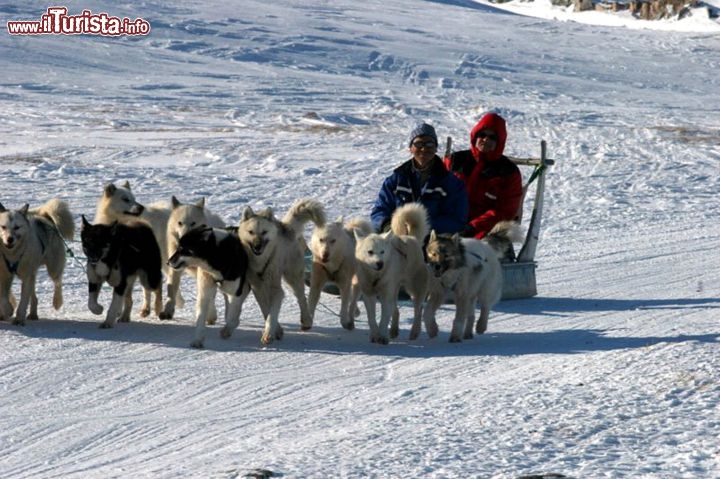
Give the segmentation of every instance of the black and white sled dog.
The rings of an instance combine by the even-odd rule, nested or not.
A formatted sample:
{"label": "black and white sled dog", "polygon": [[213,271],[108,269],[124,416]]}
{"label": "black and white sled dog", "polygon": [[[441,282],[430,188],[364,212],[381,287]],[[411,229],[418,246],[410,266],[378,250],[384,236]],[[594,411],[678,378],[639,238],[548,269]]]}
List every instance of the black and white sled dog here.
{"label": "black and white sled dog", "polygon": [[[39,208],[30,210],[27,204],[17,210],[8,210],[0,203],[0,284],[0,320],[10,320],[15,312],[13,324],[24,325],[26,319],[38,319],[37,307],[38,303],[35,286],[39,268],[44,265],[54,285],[53,306],[57,311],[63,304],[62,285],[62,277],[66,262],[66,248],[64,240],[72,240],[74,233],[74,222],[67,203],[58,199],[51,199]],[[15,311],[11,289],[15,276],[22,282],[20,300]]]}
{"label": "black and white sled dog", "polygon": [[269,344],[275,339],[281,339],[284,331],[279,323],[279,313],[284,294],[282,287],[282,279],[291,289],[299,304],[301,329],[306,330],[311,328],[313,319],[309,311],[304,291],[304,253],[306,246],[303,236],[303,228],[311,220],[317,227],[322,227],[326,221],[324,208],[318,201],[306,198],[297,200],[282,219],[278,220],[270,208],[256,213],[249,206],[244,209],[238,230],[238,235],[249,257],[249,269],[248,276],[253,293],[260,307],[265,320],[265,325],[261,340],[262,344]]}
{"label": "black and white sled dog", "polygon": [[[170,205],[164,202],[160,202],[149,205],[142,204],[137,201],[129,182],[126,181],[120,185],[110,183],[105,186],[96,206],[96,211],[93,224],[111,225],[115,222],[127,223],[142,219],[150,226],[160,250],[163,271],[168,278],[170,268],[166,266],[167,254],[166,232],[171,209]],[[144,302],[141,308],[141,315],[151,309],[150,303]],[[145,291],[144,298],[149,297],[150,291]],[[130,297],[128,301],[132,301]]]}
{"label": "black and white sled dog", "polygon": [[[422,311],[430,278],[423,256],[422,245],[429,228],[426,209],[419,203],[409,203],[396,209],[391,220],[391,230],[382,234],[373,233],[363,237],[356,235],[357,286],[353,288],[353,305],[358,294],[362,294],[369,325],[371,342],[385,344],[399,335],[399,314],[397,305],[400,288],[404,288],[411,296],[414,308],[414,318],[410,338],[414,339],[419,334]],[[380,300],[381,314],[379,325],[376,320],[376,301]]]}
{"label": "black and white sled dog", "polygon": [[433,329],[437,331],[435,316],[436,311],[449,295],[453,295],[456,308],[450,339],[450,343],[473,338],[473,327],[476,302],[480,304],[481,309],[475,328],[477,335],[486,332],[490,310],[500,299],[502,294],[503,274],[500,260],[509,249],[513,241],[519,240],[519,228],[516,222],[506,221],[498,223],[482,241],[471,238],[462,238],[457,234],[437,234],[431,231],[426,250],[427,261],[435,278],[424,312],[424,321],[433,325]]}
{"label": "black and white sled dog", "polygon": [[340,322],[344,329],[354,330],[354,316],[356,309],[351,302],[352,290],[352,284],[355,277],[356,262],[355,255],[355,235],[364,237],[372,233],[372,227],[369,221],[361,218],[354,218],[343,224],[343,218],[339,217],[336,221],[328,223],[321,227],[315,228],[310,239],[309,246],[313,258],[308,299],[309,314],[313,318],[322,289],[326,282],[334,283],[338,288],[341,300],[340,313]]}
{"label": "black and white sled dog", "polygon": [[[141,221],[123,223],[115,221],[111,224],[90,224],[83,214],[82,218],[81,239],[82,247],[87,259],[88,290],[89,294],[88,307],[93,314],[102,314],[104,308],[97,302],[101,286],[106,281],[113,289],[113,296],[104,321],[99,327],[104,328],[112,328],[118,320],[122,322],[130,321],[132,303],[132,288],[136,279],[140,279],[144,292],[144,304],[151,304],[151,293],[155,293],[154,310],[159,317],[162,306],[162,277],[160,249],[150,226]],[[150,312],[149,307],[141,310],[141,317],[148,316]]]}
{"label": "black and white sled dog", "polygon": [[[168,257],[178,250],[179,239],[193,229],[222,228],[226,225],[222,219],[205,208],[205,198],[201,199],[194,204],[187,204],[180,202],[174,195],[171,199],[171,212],[167,222],[166,235],[166,241]],[[173,317],[178,300],[181,296],[179,290],[181,275],[186,271],[196,277],[196,267],[191,266],[186,269],[171,267],[167,272],[167,288],[166,299],[160,319],[169,319]],[[207,317],[208,324],[214,324],[217,318],[217,313],[214,299],[209,304],[209,309]]]}
{"label": "black and white sled dog", "polygon": [[198,289],[196,308],[196,325],[195,336],[190,345],[195,348],[203,348],[209,315],[215,314],[214,303],[218,286],[227,299],[225,311],[225,325],[221,332],[221,337],[229,338],[237,327],[243,304],[251,289],[247,280],[248,256],[236,234],[226,229],[212,228],[194,228],[182,235],[177,242],[177,248],[169,259],[169,265],[175,269],[192,268],[196,269]]}

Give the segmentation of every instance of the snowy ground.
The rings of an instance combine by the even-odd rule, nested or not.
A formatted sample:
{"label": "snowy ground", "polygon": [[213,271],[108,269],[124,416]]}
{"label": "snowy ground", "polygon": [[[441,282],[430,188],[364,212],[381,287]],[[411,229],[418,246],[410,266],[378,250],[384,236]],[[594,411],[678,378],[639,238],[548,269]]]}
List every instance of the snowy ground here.
{"label": "snowy ground", "polygon": [[[574,478],[720,478],[720,262],[716,252],[720,246],[720,36],[710,19],[685,32],[610,27],[513,15],[469,0],[246,1],[239,7],[220,2],[154,0],[140,3],[91,0],[63,2],[72,15],[84,10],[151,22],[149,36],[1,36],[0,54],[0,201],[10,209],[58,196],[70,202],[79,227],[81,213],[92,217],[104,183],[129,180],[141,202],[205,199],[213,210],[235,224],[245,204],[284,212],[297,197],[312,196],[326,204],[329,216],[367,214],[384,175],[407,157],[406,136],[417,120],[428,120],[464,148],[468,131],[486,109],[496,109],[508,119],[508,154],[537,156],[543,138],[557,164],[549,171],[545,221],[538,251],[538,297],[499,303],[485,335],[456,345],[447,342],[452,306],[440,311],[440,338],[408,341],[410,307],[402,307],[401,337],[386,347],[370,344],[364,320],[350,333],[338,326],[339,300],[325,295],[312,331],[299,332],[297,304],[286,297],[281,316],[286,338],[267,347],[260,346],[261,317],[253,300],[247,303],[236,335],[223,341],[211,326],[204,351],[187,347],[193,335],[193,285],[184,282],[187,304],[172,322],[138,319],[106,331],[88,310],[82,258],[70,260],[65,275],[65,307],[52,311],[47,276],[40,275],[41,319],[22,328],[0,321],[0,475],[4,478],[237,478],[260,468],[284,478],[510,478],[551,472]],[[0,22],[40,19],[48,6],[0,4]]]}

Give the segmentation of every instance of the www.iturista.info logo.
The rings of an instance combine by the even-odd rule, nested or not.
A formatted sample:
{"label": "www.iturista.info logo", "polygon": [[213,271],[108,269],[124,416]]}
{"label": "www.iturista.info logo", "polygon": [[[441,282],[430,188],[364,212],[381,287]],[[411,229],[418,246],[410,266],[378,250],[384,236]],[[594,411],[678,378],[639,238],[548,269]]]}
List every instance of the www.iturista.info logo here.
{"label": "www.iturista.info logo", "polygon": [[70,35],[85,34],[114,36],[127,35],[146,35],[151,31],[150,23],[140,18],[133,20],[111,16],[106,13],[94,14],[89,10],[83,10],[80,15],[69,15],[66,7],[55,6],[47,9],[47,13],[42,15],[40,21],[7,21],[8,32],[13,35],[29,35],[62,34]]}

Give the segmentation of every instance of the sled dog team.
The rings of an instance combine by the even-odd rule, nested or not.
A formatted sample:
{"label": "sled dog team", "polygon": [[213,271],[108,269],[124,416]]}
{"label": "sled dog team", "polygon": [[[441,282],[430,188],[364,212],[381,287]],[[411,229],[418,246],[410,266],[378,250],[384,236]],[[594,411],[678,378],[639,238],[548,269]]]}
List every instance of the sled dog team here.
{"label": "sled dog team", "polygon": [[[403,289],[412,298],[413,318],[409,339],[417,339],[424,325],[429,338],[439,334],[435,314],[442,303],[451,295],[457,307],[449,340],[455,343],[486,331],[489,312],[501,297],[503,272],[499,261],[520,234],[515,222],[501,222],[482,240],[431,232],[424,207],[416,203],[405,204],[393,213],[390,231],[378,235],[366,219],[327,221],[324,208],[318,201],[306,198],[296,201],[281,219],[269,208],[257,212],[246,206],[237,227],[228,227],[222,219],[205,208],[204,200],[185,205],[172,196],[171,205],[157,204],[145,206],[137,202],[128,182],[120,186],[107,184],[100,197],[93,222],[81,216],[81,244],[87,260],[88,308],[94,314],[101,315],[105,309],[98,301],[102,284],[110,284],[113,295],[100,328],[110,328],[131,318],[133,284],[138,279],[144,291],[140,316],[147,317],[152,311],[161,319],[171,319],[184,302],[179,287],[182,273],[194,275],[197,284],[196,325],[192,347],[203,348],[207,324],[214,324],[219,316],[214,303],[218,289],[225,298],[223,338],[229,338],[238,325],[244,301],[252,291],[264,318],[263,345],[282,338],[284,332],[278,318],[284,296],[283,281],[291,290],[299,305],[301,330],[310,330],[321,292],[327,282],[336,284],[340,297],[340,324],[351,331],[360,312],[357,303],[363,300],[372,342],[385,344],[399,335],[398,296]],[[65,267],[66,241],[73,239],[75,228],[72,215],[66,202],[54,198],[38,208],[9,210],[0,203],[0,319],[24,326],[26,319],[37,319],[36,275],[43,265],[54,283],[53,307],[58,310],[62,305],[62,275]],[[312,252],[312,265],[307,298],[305,294],[305,250]],[[16,276],[22,284],[19,301],[12,295],[11,286]],[[315,225],[308,245],[302,233],[309,222]],[[163,278],[167,281],[165,303],[162,299]],[[475,304],[480,304],[480,316],[475,322]],[[380,306],[379,322],[375,308],[378,302]]]}

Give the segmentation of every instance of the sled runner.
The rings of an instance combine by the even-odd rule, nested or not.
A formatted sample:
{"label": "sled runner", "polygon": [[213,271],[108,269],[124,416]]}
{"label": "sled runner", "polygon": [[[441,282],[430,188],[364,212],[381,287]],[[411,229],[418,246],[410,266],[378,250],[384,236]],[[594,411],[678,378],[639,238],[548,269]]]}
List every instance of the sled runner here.
{"label": "sled runner", "polygon": [[[534,182],[535,186],[531,215],[524,241],[514,261],[502,263],[504,277],[502,299],[514,299],[531,297],[537,295],[536,272],[537,264],[535,260],[535,256],[538,245],[544,204],[545,176],[548,167],[555,163],[554,159],[547,158],[546,142],[542,139],[540,157],[534,158],[507,157],[519,166],[526,166],[533,167],[533,171],[523,188],[523,201],[518,215],[521,222],[523,218],[523,206],[525,198]],[[308,249],[305,254],[305,282],[309,285],[312,266],[312,255]],[[328,282],[323,288],[323,292],[339,296],[339,291],[335,285]],[[451,149],[451,138],[447,137],[447,155]]]}

